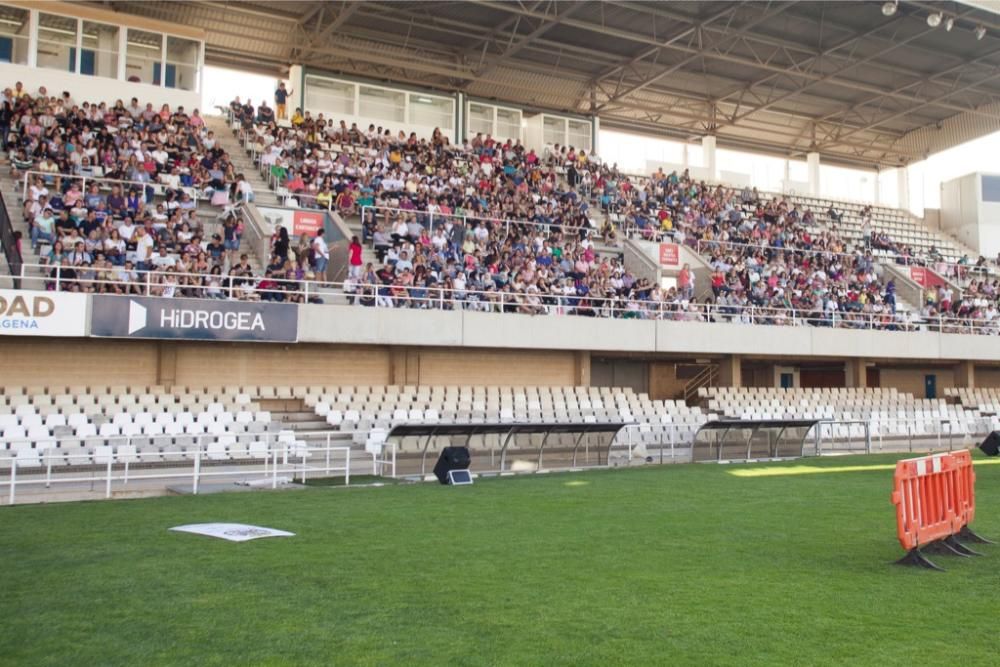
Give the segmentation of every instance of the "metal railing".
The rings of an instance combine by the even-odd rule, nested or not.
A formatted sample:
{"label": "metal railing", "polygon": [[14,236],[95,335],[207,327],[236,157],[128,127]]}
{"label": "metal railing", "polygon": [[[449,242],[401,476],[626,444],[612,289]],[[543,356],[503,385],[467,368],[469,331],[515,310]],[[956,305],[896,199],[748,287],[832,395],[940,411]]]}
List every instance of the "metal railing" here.
{"label": "metal railing", "polygon": [[13,281],[14,288],[20,288],[20,282],[16,277],[21,275],[23,268],[23,261],[18,242],[15,236],[6,201],[0,192],[0,240],[8,266],[10,275],[15,277]]}
{"label": "metal railing", "polygon": [[[144,204],[150,196],[164,196],[167,190],[173,190],[187,193],[195,202],[209,200],[210,196],[201,187],[180,185],[176,187],[158,181],[138,181],[92,176],[44,172],[35,170],[24,171],[22,182],[22,201],[28,201],[28,191],[31,184],[37,178],[41,178],[46,185],[51,185],[50,181],[58,179],[61,186],[68,182],[78,182],[80,186],[81,200],[85,200],[89,186],[96,184],[103,190],[109,190],[114,186],[118,186],[121,190],[123,198],[132,188],[143,194]],[[229,184],[224,189],[228,194]],[[57,194],[64,195],[65,191]]]}
{"label": "metal railing", "polygon": [[592,222],[587,228],[564,223],[545,223],[523,220],[476,215],[434,212],[391,207],[366,205],[361,207],[361,219],[364,223],[373,215],[376,220],[380,213],[384,222],[391,223],[401,219],[413,219],[433,233],[435,224],[442,225],[445,221],[450,220],[465,227],[471,222],[476,223],[483,223],[489,227],[504,228],[507,235],[512,227],[540,229],[550,233],[554,230],[565,232],[578,232],[583,229],[590,231],[597,231]]}
{"label": "metal railing", "polygon": [[[263,474],[267,487],[276,488],[282,476],[305,483],[307,476],[343,474],[345,486],[350,484],[352,447],[334,444],[332,436],[346,434],[342,432],[307,433],[297,432],[290,436],[284,433],[250,434],[251,442],[238,440],[248,435],[134,436],[95,436],[46,439],[38,442],[44,447],[21,447],[0,453],[0,467],[10,467],[8,480],[0,480],[0,488],[7,487],[9,504],[16,504],[17,489],[28,485],[87,484],[104,483],[104,498],[111,498],[116,482],[124,489],[129,482],[191,480],[193,494],[198,494],[201,481],[224,477],[250,477]],[[173,444],[173,437],[189,438],[195,442],[193,449]],[[325,435],[324,444],[309,444],[301,436],[314,440]],[[83,443],[87,446],[61,446],[69,441]],[[395,469],[390,465],[391,473],[395,477]]]}
{"label": "metal railing", "polygon": [[480,290],[465,288],[374,283],[363,280],[334,282],[133,269],[129,270],[117,266],[99,267],[23,264],[20,278],[24,287],[38,289],[76,291],[127,296],[153,296],[311,302],[333,298],[336,303],[375,308],[414,308],[430,310],[459,310],[536,315],[700,322],[725,322],[737,324],[788,326],[815,326],[836,328],[997,335],[1000,331],[1000,320],[949,317],[942,314],[926,318],[903,319],[887,310],[882,312],[849,311],[688,302],[681,300],[630,299],[622,296],[600,296],[534,291]]}

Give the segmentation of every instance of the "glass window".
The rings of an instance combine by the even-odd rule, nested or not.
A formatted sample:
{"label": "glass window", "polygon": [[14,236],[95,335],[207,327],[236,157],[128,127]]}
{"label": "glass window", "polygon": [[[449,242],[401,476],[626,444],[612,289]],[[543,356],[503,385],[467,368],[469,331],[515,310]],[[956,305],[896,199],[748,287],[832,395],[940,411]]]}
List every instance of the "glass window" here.
{"label": "glass window", "polygon": [[478,132],[484,135],[493,133],[494,118],[493,117],[495,106],[473,103],[469,103],[468,126],[468,133],[470,141]]}
{"label": "glass window", "polygon": [[27,64],[28,60],[29,30],[29,10],[0,5],[0,62],[19,64]]}
{"label": "glass window", "polygon": [[501,140],[511,139],[518,140],[522,139],[522,115],[520,111],[511,109],[497,108],[496,113],[497,118],[496,123],[496,137]]}
{"label": "glass window", "polygon": [[[126,65],[126,77],[128,81],[149,84],[162,85],[163,80],[162,53],[163,35],[139,30],[129,29],[127,36]],[[167,84],[172,79],[176,82],[176,69],[167,71]]]}
{"label": "glass window", "polygon": [[38,30],[37,67],[54,69],[72,72],[76,72],[76,51],[78,19],[40,13]]}
{"label": "glass window", "polygon": [[809,179],[808,174],[808,166],[806,162],[801,160],[790,160],[788,162],[788,180],[799,183],[807,183]]}
{"label": "glass window", "polygon": [[568,144],[578,150],[583,150],[589,152],[591,149],[592,139],[591,135],[592,127],[591,123],[588,121],[568,120]]}
{"label": "glass window", "polygon": [[409,97],[410,107],[410,124],[426,127],[438,128],[445,131],[454,129],[454,103],[451,99],[435,98],[419,94],[411,93]]}
{"label": "glass window", "polygon": [[360,86],[359,107],[360,116],[378,124],[388,122],[405,123],[406,99],[406,94],[381,88]]}
{"label": "glass window", "polygon": [[197,41],[171,36],[167,36],[166,61],[166,78],[165,83],[167,87],[174,87],[184,90],[192,91],[197,89],[197,76],[199,56],[199,45]]}
{"label": "glass window", "polygon": [[118,78],[118,49],[119,27],[110,25],[84,21],[83,26],[80,73],[86,75],[93,75],[111,78]]}
{"label": "glass window", "polygon": [[547,116],[543,117],[543,142],[546,144],[558,145],[566,145],[565,119]]}
{"label": "glass window", "polygon": [[330,115],[334,114],[354,116],[355,84],[310,75],[305,78],[304,106],[314,114],[322,113]]}

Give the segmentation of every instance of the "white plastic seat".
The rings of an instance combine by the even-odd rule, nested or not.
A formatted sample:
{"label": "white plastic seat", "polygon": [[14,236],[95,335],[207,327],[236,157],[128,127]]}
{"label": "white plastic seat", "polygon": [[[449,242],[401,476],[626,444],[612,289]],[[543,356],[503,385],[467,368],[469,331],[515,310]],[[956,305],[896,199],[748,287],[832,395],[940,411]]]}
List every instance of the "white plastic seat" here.
{"label": "white plastic seat", "polygon": [[129,437],[133,437],[141,435],[143,431],[143,426],[135,423],[128,424],[121,425],[121,435]]}
{"label": "white plastic seat", "polygon": [[8,441],[8,442],[17,439],[24,439],[27,435],[26,429],[20,425],[12,425],[4,428],[2,434],[3,440]]}
{"label": "white plastic seat", "polygon": [[213,440],[209,441],[206,446],[205,453],[208,459],[213,460],[224,460],[228,458],[227,446],[234,445],[236,441],[235,437],[225,435]]}
{"label": "white plastic seat", "polygon": [[252,412],[244,410],[245,411],[239,411],[235,416],[235,422],[239,424],[248,424],[254,422],[254,417]]}
{"label": "white plastic seat", "polygon": [[174,420],[175,422],[183,427],[184,426],[194,423],[195,419],[193,413],[185,411],[177,414]]}
{"label": "white plastic seat", "polygon": [[42,466],[42,463],[39,451],[31,448],[17,450],[14,461],[16,468],[37,468]]}
{"label": "white plastic seat", "polygon": [[123,463],[135,463],[141,460],[135,445],[129,444],[117,446],[116,455],[118,462]]}
{"label": "white plastic seat", "polygon": [[97,465],[107,465],[109,462],[114,463],[114,455],[113,448],[108,445],[100,445],[93,448],[92,457],[93,463]]}
{"label": "white plastic seat", "polygon": [[49,439],[51,436],[50,430],[44,426],[32,426],[27,431],[27,438],[34,441]]}
{"label": "white plastic seat", "polygon": [[76,413],[68,416],[67,425],[74,428],[78,428],[83,425],[88,424],[89,420],[87,415],[83,414]]}
{"label": "white plastic seat", "polygon": [[217,402],[213,402],[205,405],[205,412],[212,414],[217,414],[221,413],[225,411],[223,404]]}
{"label": "white plastic seat", "polygon": [[205,424],[198,422],[187,424],[184,427],[184,433],[190,435],[200,435],[205,433]]}
{"label": "white plastic seat", "polygon": [[219,436],[226,434],[226,425],[218,422],[215,422],[207,424],[205,432],[210,435]]}
{"label": "white plastic seat", "polygon": [[158,416],[166,413],[157,413],[155,414],[147,412],[138,413],[133,416],[133,423],[141,427],[154,422]]}
{"label": "white plastic seat", "polygon": [[123,412],[121,412],[114,415],[112,419],[113,424],[119,427],[124,424],[129,424],[133,423],[133,419],[131,414]]}
{"label": "white plastic seat", "polygon": [[208,412],[202,412],[197,415],[196,422],[199,424],[209,424],[215,422],[215,414]]}
{"label": "white plastic seat", "polygon": [[43,424],[43,419],[41,415],[32,413],[32,414],[23,415],[21,418],[21,425],[26,428],[30,428],[44,425]]}
{"label": "white plastic seat", "polygon": [[167,412],[160,412],[155,415],[154,420],[155,423],[160,424],[172,423],[176,420],[174,414]]}
{"label": "white plastic seat", "polygon": [[44,422],[45,426],[49,428],[54,428],[60,426],[67,426],[67,415],[56,413],[47,415]]}
{"label": "white plastic seat", "polygon": [[9,426],[19,426],[19,420],[17,416],[13,414],[0,414],[0,431]]}
{"label": "white plastic seat", "polygon": [[120,426],[112,422],[101,424],[97,434],[103,437],[111,437],[121,435]]}
{"label": "white plastic seat", "polygon": [[271,423],[271,413],[268,411],[258,411],[254,413],[254,421],[261,423]]}
{"label": "white plastic seat", "polygon": [[22,405],[18,405],[15,410],[15,414],[20,417],[36,414],[36,409],[34,405],[28,404],[24,404]]}
{"label": "white plastic seat", "polygon": [[184,434],[185,425],[175,422],[169,422],[161,425],[162,433],[169,436],[178,436]]}
{"label": "white plastic seat", "polygon": [[344,418],[343,413],[339,410],[330,410],[326,415],[326,420],[328,424],[335,426],[339,426],[343,422]]}
{"label": "white plastic seat", "polygon": [[145,424],[142,427],[142,434],[148,436],[159,436],[164,434],[164,424],[156,422]]}

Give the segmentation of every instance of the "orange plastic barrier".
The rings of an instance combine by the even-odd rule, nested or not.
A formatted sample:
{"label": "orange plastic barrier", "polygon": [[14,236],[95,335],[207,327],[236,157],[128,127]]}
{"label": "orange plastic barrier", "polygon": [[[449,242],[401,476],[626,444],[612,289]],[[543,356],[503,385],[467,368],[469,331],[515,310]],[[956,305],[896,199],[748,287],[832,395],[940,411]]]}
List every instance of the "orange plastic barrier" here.
{"label": "orange plastic barrier", "polygon": [[988,542],[971,531],[969,526],[975,515],[974,474],[971,455],[968,450],[934,455],[898,461],[894,476],[894,489],[891,502],[896,506],[897,536],[901,545],[909,553],[898,563],[915,565],[935,569],[941,569],[927,559],[921,549],[931,552],[963,556],[979,555],[957,540],[958,536],[975,542]]}

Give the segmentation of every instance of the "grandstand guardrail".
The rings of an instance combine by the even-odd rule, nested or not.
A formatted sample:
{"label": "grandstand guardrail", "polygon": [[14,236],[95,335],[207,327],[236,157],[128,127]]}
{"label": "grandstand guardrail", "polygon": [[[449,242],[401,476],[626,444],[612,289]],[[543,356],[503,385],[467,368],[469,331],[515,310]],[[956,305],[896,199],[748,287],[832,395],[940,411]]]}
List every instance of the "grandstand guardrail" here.
{"label": "grandstand guardrail", "polygon": [[513,313],[536,315],[571,315],[587,317],[797,326],[806,325],[835,328],[1000,335],[1000,319],[947,318],[942,315],[919,319],[908,313],[827,310],[821,307],[804,309],[656,300],[629,299],[623,296],[594,296],[571,289],[558,292],[459,289],[452,286],[433,287],[404,284],[399,280],[389,284],[352,280],[334,282],[205,274],[160,270],[136,269],[129,270],[117,265],[106,267],[22,264],[20,278],[23,287],[50,290],[78,291],[126,296],[183,296],[306,303],[323,303],[332,298],[336,303],[376,308],[405,308]]}
{"label": "grandstand guardrail", "polygon": [[[316,433],[295,432],[291,437],[280,433],[256,434],[253,443],[240,443],[235,435],[207,435],[189,436],[198,443],[193,450],[143,451],[131,443],[139,439],[165,443],[174,436],[96,436],[72,440],[97,443],[88,452],[82,447],[75,453],[55,447],[17,449],[2,461],[9,469],[8,480],[0,479],[0,487],[8,487],[8,504],[16,504],[17,488],[32,485],[80,484],[104,482],[105,498],[111,498],[114,483],[120,482],[123,488],[130,482],[157,480],[191,480],[192,493],[197,495],[202,480],[223,477],[248,477],[260,474],[269,479],[271,488],[277,488],[279,473],[305,483],[307,475],[343,473],[345,486],[350,484],[352,447],[332,444],[333,433],[327,433],[324,445],[310,445],[302,437],[316,438]],[[155,468],[136,468],[151,463],[163,464]],[[216,464],[227,469],[206,468],[207,464]],[[314,465],[307,462],[314,458],[323,459]],[[343,463],[338,465],[338,456],[343,456]],[[350,435],[339,432],[335,435]]]}
{"label": "grandstand guardrail", "polygon": [[23,261],[18,241],[15,236],[6,201],[0,192],[0,240],[11,276],[15,276],[13,283],[14,288],[20,288],[20,281],[16,277],[21,275]]}
{"label": "grandstand guardrail", "polygon": [[[120,186],[123,196],[133,188],[140,192],[147,204],[151,196],[164,196],[167,190],[173,190],[188,193],[194,202],[210,200],[211,194],[197,187],[180,184],[176,186],[167,183],[152,181],[139,181],[109,178],[101,176],[87,176],[29,170],[24,173],[22,181],[22,201],[28,201],[28,192],[32,181],[39,177],[46,186],[53,186],[57,180],[61,187],[68,182],[80,182],[81,199],[85,199],[89,186],[95,184],[104,190],[109,190],[114,186]],[[224,189],[228,193],[228,183]],[[64,194],[64,190],[60,189],[60,194]]]}

